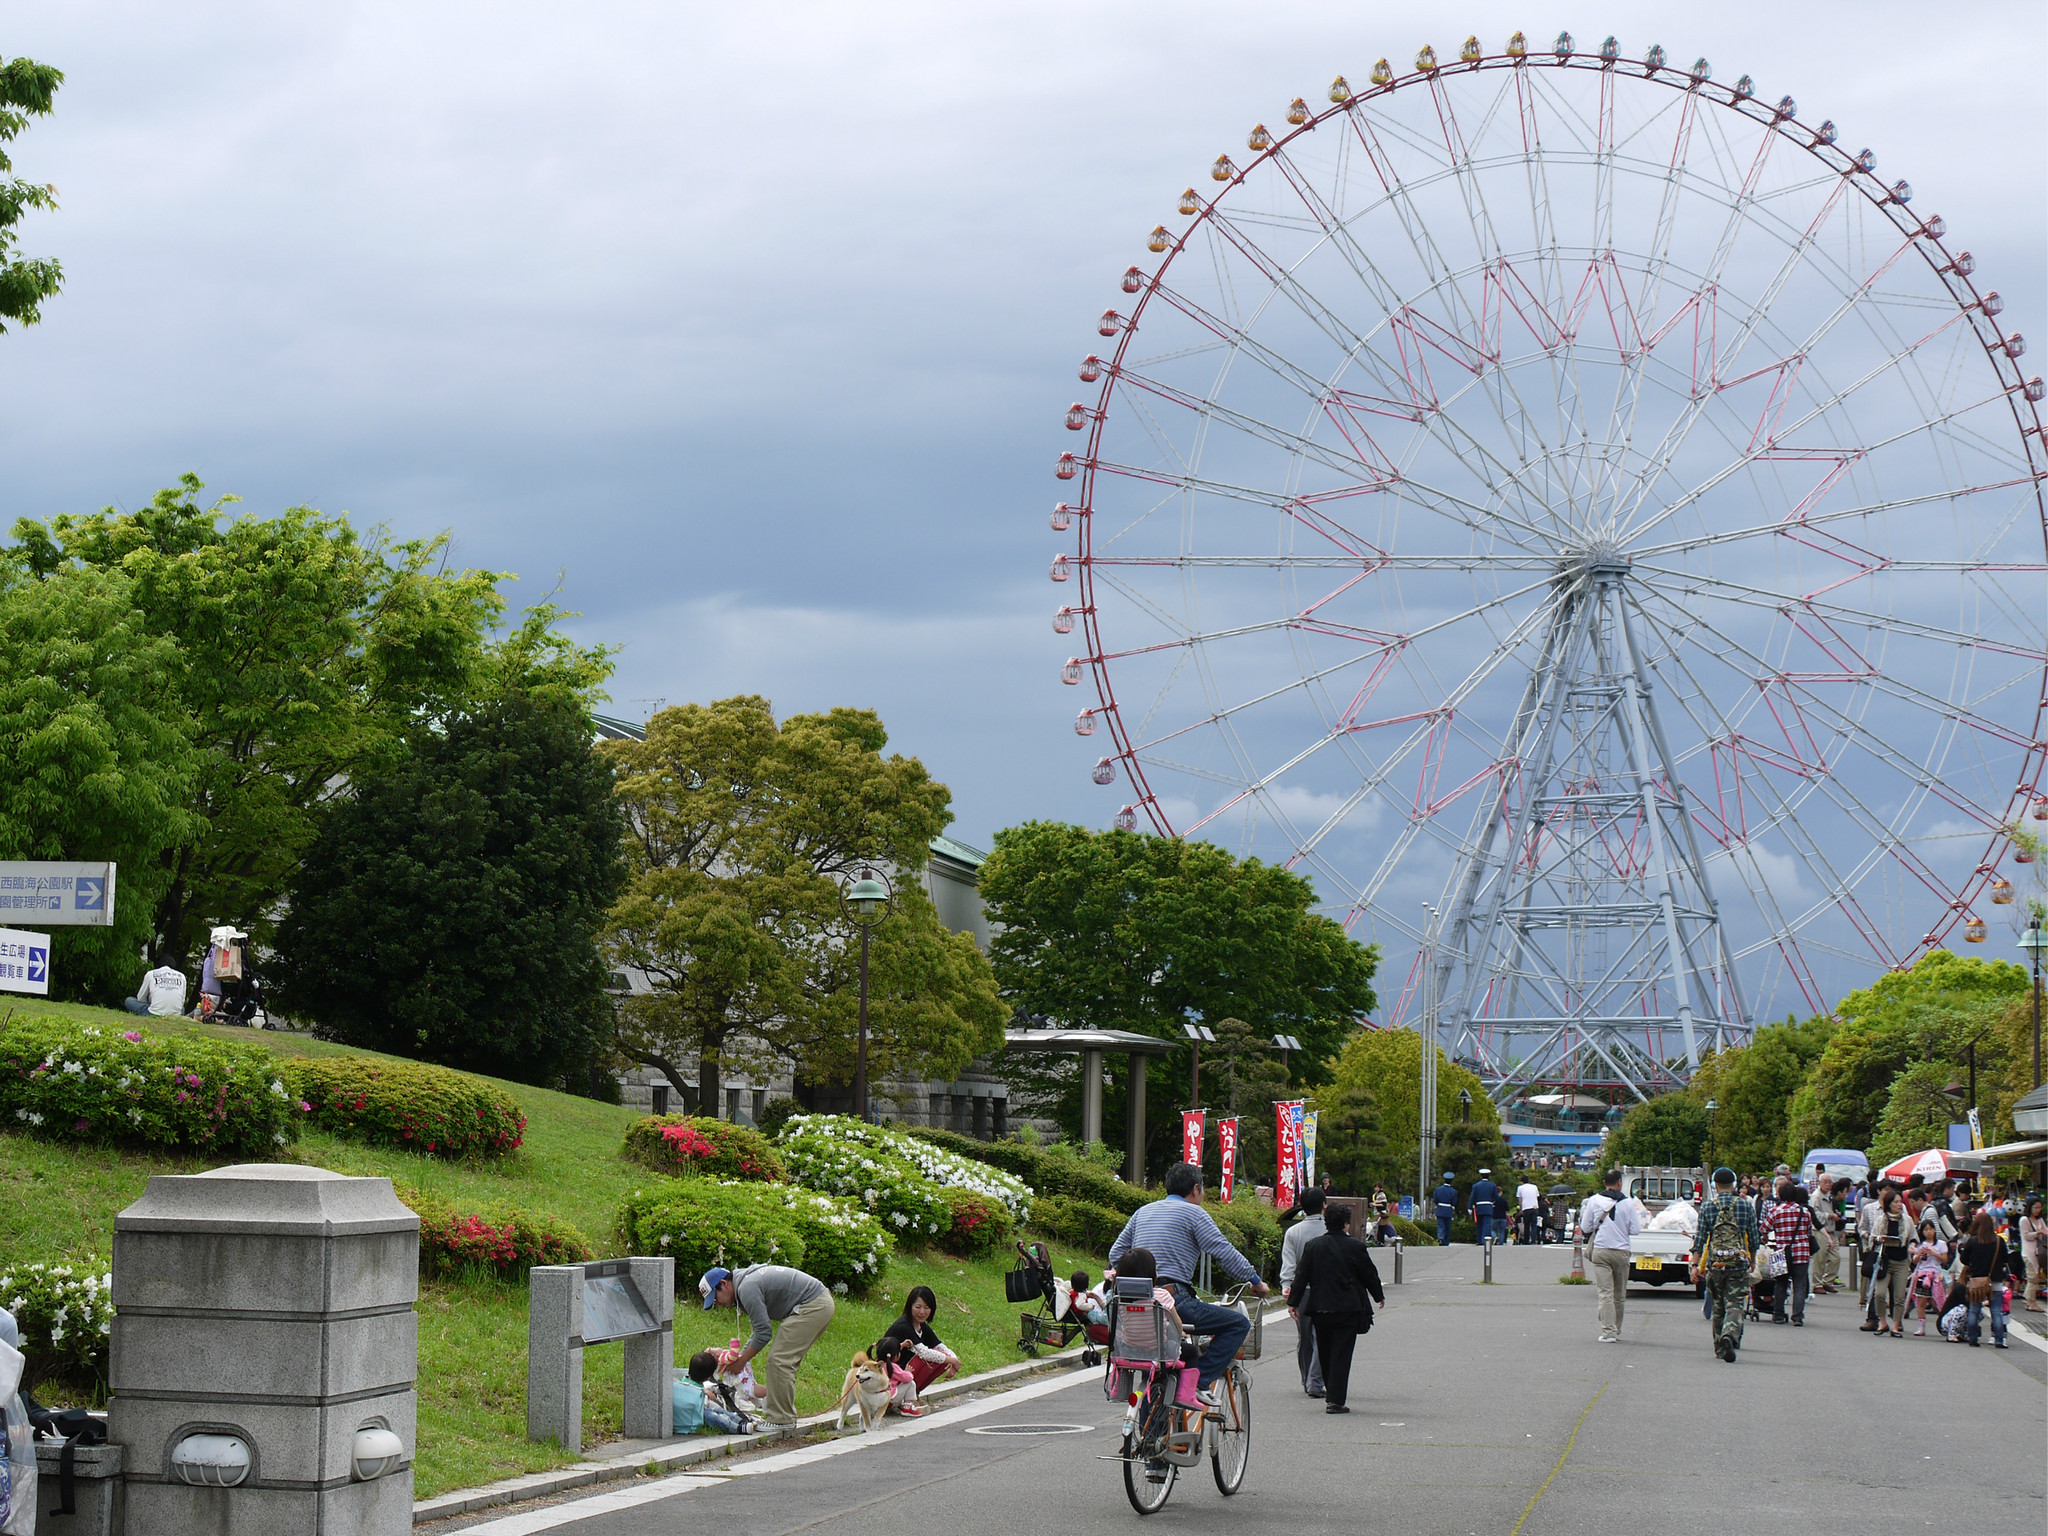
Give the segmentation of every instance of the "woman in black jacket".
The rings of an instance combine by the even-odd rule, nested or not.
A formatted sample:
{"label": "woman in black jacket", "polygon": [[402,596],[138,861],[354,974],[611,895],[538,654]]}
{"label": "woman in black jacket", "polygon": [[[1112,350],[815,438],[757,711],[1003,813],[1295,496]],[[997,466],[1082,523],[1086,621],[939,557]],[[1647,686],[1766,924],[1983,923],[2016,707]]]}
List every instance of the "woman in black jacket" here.
{"label": "woman in black jacket", "polygon": [[1386,1303],[1381,1282],[1366,1245],[1348,1234],[1350,1207],[1333,1204],[1325,1208],[1326,1233],[1307,1244],[1302,1253],[1288,1297],[1290,1316],[1309,1318],[1326,1389],[1325,1413],[1347,1413],[1348,1380],[1357,1336],[1372,1325],[1372,1300]]}

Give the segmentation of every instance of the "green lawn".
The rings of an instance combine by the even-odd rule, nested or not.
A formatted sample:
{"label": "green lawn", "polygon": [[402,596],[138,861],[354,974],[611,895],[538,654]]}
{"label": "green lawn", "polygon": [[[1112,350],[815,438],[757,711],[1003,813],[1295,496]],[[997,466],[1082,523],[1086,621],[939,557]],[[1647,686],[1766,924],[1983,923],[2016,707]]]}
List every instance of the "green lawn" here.
{"label": "green lawn", "polygon": [[[420,1298],[419,1425],[415,1489],[421,1498],[573,1461],[561,1448],[524,1439],[526,1289],[514,1284],[422,1281]],[[658,1176],[620,1156],[621,1139],[634,1112],[523,1085],[502,1082],[528,1117],[525,1143],[512,1157],[455,1164],[310,1133],[281,1157],[354,1175],[384,1176],[421,1188],[465,1210],[509,1204],[552,1215],[579,1228],[600,1257],[620,1253],[615,1218],[622,1197]],[[200,1172],[209,1161],[76,1147],[0,1131],[0,1265],[76,1258],[103,1264],[111,1252],[113,1217],[139,1195],[151,1174]],[[971,1263],[936,1252],[898,1254],[877,1294],[865,1300],[840,1299],[836,1317],[800,1372],[798,1406],[805,1414],[830,1408],[851,1353],[877,1337],[899,1311],[909,1286],[928,1283],[941,1299],[934,1326],[972,1372],[1019,1360],[1017,1310],[1003,1301],[1004,1258]],[[280,1054],[364,1054],[305,1038],[163,1020],[139,1020],[103,1009],[22,999],[9,1005],[17,1012],[113,1026],[199,1032],[261,1044]],[[621,1418],[621,1346],[591,1348],[585,1359],[585,1442],[617,1435]],[[678,1365],[698,1349],[724,1344],[738,1330],[733,1313],[700,1311],[692,1275],[681,1282],[675,1340]],[[1062,1273],[1101,1265],[1063,1246],[1055,1250]]]}

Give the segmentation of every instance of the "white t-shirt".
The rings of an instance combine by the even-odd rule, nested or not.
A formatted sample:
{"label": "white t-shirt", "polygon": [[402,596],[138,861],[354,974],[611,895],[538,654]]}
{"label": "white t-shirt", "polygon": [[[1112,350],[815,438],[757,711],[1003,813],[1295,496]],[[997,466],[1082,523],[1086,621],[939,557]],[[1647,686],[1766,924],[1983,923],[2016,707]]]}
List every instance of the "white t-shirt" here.
{"label": "white t-shirt", "polygon": [[168,966],[161,966],[146,974],[136,999],[145,1003],[150,1016],[167,1017],[176,1016],[182,1014],[187,987],[187,979],[181,971]]}
{"label": "white t-shirt", "polygon": [[1524,1181],[1516,1190],[1520,1208],[1525,1211],[1534,1210],[1539,1206],[1540,1192],[1535,1184]]}

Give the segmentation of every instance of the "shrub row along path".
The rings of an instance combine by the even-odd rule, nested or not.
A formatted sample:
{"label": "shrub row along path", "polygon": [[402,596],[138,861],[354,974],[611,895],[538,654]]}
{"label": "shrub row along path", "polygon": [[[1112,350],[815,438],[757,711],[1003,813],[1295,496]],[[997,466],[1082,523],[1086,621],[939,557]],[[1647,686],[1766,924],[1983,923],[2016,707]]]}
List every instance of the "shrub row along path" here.
{"label": "shrub row along path", "polygon": [[[2016,1337],[2008,1353],[1925,1340],[1877,1341],[1856,1331],[1862,1315],[1849,1295],[1812,1299],[1805,1328],[1752,1323],[1738,1365],[1711,1357],[1698,1302],[1671,1287],[1630,1297],[1623,1344],[1596,1345],[1594,1288],[1559,1286],[1569,1250],[1503,1250],[1487,1287],[1472,1247],[1410,1253],[1406,1281],[1360,1347],[1348,1417],[1329,1416],[1299,1392],[1285,1318],[1268,1331],[1268,1356],[1255,1367],[1255,1436],[1244,1492],[1222,1500],[1204,1468],[1185,1474],[1151,1529],[1197,1532],[1370,1530],[1448,1536],[1564,1536],[1601,1526],[1669,1535],[1931,1529],[2037,1536],[2048,1524],[2040,1449],[2048,1429],[2048,1354]],[[680,1477],[548,1506],[430,1527],[477,1536],[677,1536],[713,1529],[771,1536],[822,1526],[840,1536],[900,1536],[904,1531],[1048,1531],[1083,1536],[1134,1529],[1113,1453],[1118,1410],[1102,1398],[1099,1373],[1083,1371],[889,1430],[849,1450],[825,1443],[718,1466],[721,1475]],[[1079,1433],[987,1433],[1011,1426],[1082,1426]]]}

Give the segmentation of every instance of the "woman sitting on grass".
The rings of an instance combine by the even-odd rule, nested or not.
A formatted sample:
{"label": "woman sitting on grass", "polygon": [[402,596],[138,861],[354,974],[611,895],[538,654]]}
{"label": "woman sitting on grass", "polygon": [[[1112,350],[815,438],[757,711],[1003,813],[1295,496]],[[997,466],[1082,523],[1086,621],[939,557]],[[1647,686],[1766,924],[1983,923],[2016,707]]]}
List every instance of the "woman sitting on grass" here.
{"label": "woman sitting on grass", "polygon": [[884,1337],[897,1340],[897,1359],[910,1373],[918,1393],[959,1370],[960,1362],[956,1354],[942,1342],[930,1324],[936,1309],[936,1295],[929,1286],[917,1285],[908,1292],[903,1313],[891,1324]]}

